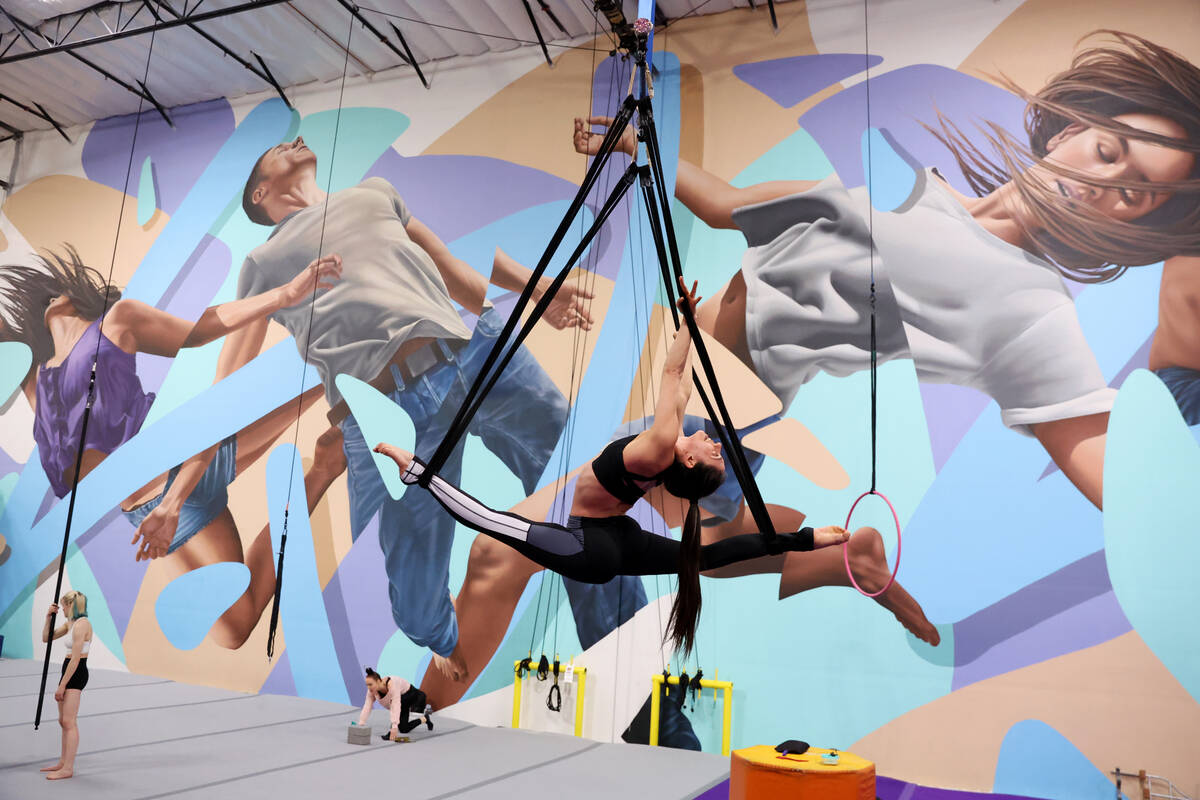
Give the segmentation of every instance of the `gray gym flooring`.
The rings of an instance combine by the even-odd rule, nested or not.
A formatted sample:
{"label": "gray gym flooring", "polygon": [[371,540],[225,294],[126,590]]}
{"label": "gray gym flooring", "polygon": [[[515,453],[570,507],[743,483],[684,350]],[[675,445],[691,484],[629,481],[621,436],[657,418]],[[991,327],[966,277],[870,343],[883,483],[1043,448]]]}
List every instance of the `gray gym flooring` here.
{"label": "gray gym flooring", "polygon": [[[246,694],[101,669],[93,669],[80,708],[80,748],[73,779],[48,783],[38,769],[57,760],[61,738],[51,684],[39,731],[33,729],[41,661],[0,660],[0,799],[23,800],[46,797],[97,800],[149,800],[153,798],[289,798],[380,797],[477,800],[481,798],[554,796],[582,800],[589,798],[693,798],[728,777],[728,760],[718,755],[592,741],[554,734],[480,727],[435,715],[435,730],[415,729],[408,744],[385,743],[377,738],[387,724],[386,712],[378,707],[372,716],[373,744],[366,747],[346,744],[346,728],[358,710],[349,706],[294,697]],[[52,682],[61,665],[52,664]]]}

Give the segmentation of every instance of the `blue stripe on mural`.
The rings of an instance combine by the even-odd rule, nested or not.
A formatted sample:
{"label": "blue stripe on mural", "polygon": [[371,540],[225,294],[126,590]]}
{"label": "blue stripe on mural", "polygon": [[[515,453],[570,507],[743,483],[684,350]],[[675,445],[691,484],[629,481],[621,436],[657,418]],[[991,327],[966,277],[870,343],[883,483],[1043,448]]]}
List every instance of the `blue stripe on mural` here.
{"label": "blue stripe on mural", "polygon": [[146,254],[124,292],[124,297],[137,298],[155,306],[176,276],[180,264],[186,261],[235,198],[239,188],[238,181],[230,182],[230,176],[247,176],[262,153],[282,140],[291,125],[293,112],[278,99],[259,104],[241,123],[217,153]]}
{"label": "blue stripe on mural", "polygon": [[297,513],[288,515],[288,546],[286,551],[280,611],[280,622],[284,635],[297,694],[306,697],[344,703],[349,701],[333,641],[322,595],[306,502],[301,460],[293,444],[276,446],[269,456],[267,466],[267,494],[272,544],[277,553],[280,546],[289,491],[297,506]]}
{"label": "blue stripe on mural", "polygon": [[[74,541],[132,492],[184,460],[244,428],[295,397],[297,384],[280,376],[296,377],[304,367],[290,338],[274,346],[246,366],[141,431],[103,461],[79,485],[70,539]],[[23,470],[21,478],[0,519],[14,553],[0,567],[0,609],[7,609],[18,595],[31,589],[37,574],[58,556],[68,503],[60,500],[35,526],[32,521],[49,485],[42,470],[36,467]],[[314,370],[306,370],[303,391],[319,383]]]}

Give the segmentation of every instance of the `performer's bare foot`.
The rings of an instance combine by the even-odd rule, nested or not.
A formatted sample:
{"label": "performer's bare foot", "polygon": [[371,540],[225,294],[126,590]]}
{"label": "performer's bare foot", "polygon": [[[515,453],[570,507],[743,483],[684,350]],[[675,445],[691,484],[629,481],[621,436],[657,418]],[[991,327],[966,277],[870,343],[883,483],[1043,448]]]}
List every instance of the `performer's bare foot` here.
{"label": "performer's bare foot", "polygon": [[63,764],[61,760],[53,765],[45,766],[40,769],[41,772],[55,772],[60,770],[63,768]]}
{"label": "performer's bare foot", "polygon": [[[849,559],[851,569],[860,587],[867,592],[874,592],[885,586],[891,575],[891,570],[887,563],[885,550],[880,534],[875,529],[865,528],[854,533],[849,540]],[[926,617],[919,603],[897,582],[893,582],[885,592],[874,598],[876,602],[893,613],[899,622],[916,637],[935,647],[940,643],[940,635],[937,629]]]}
{"label": "performer's bare foot", "polygon": [[432,657],[432,663],[443,676],[452,681],[457,682],[463,681],[467,675],[467,667],[465,662],[456,650],[450,657],[445,657],[435,653]]}
{"label": "performer's bare foot", "polygon": [[53,772],[48,773],[45,777],[49,780],[56,780],[65,779],[73,777],[73,770],[71,769],[64,768]]}
{"label": "performer's bare foot", "polygon": [[392,459],[398,466],[402,475],[406,472],[413,459],[413,454],[403,449],[387,443],[381,443],[374,448],[374,452],[378,453]]}

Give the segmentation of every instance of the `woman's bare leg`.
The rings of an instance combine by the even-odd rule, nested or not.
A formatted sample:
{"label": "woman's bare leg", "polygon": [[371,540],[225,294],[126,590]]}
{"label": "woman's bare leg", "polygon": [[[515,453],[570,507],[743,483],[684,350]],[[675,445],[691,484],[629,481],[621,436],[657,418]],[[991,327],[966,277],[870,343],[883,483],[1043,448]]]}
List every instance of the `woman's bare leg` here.
{"label": "woman's bare leg", "polygon": [[[225,561],[244,562],[250,571],[250,580],[247,589],[216,622],[210,632],[215,643],[228,649],[239,649],[252,632],[275,592],[275,569],[269,525],[263,527],[244,555],[239,534],[230,510],[226,508],[214,520],[174,553],[166,558],[170,572],[168,580],[202,566]],[[305,475],[305,489],[309,515],[332,483],[346,467],[340,428],[334,426],[321,435],[315,448],[313,464]]]}
{"label": "woman's bare leg", "polygon": [[73,767],[78,748],[79,736],[77,721],[78,711],[81,698],[81,691],[77,689],[66,689],[64,701],[60,702],[60,724],[63,734],[61,766],[56,770],[48,772],[46,776],[48,780],[56,780],[69,778],[73,777]]}
{"label": "woman's bare leg", "polygon": [[58,718],[60,722],[61,739],[60,750],[60,757],[56,763],[52,765],[48,765],[40,769],[41,772],[55,772],[63,767],[63,755],[66,751],[67,747],[66,743],[67,731],[66,727],[61,724],[64,717],[64,701],[57,701],[58,709]]}
{"label": "woman's bare leg", "polygon": [[428,670],[420,685],[433,708],[439,709],[458,701],[483,667],[489,662],[502,640],[529,578],[542,568],[504,544],[482,535],[476,537],[471,547],[466,576],[454,603],[459,624],[459,636],[451,661],[461,664],[462,676],[456,681],[440,670]]}
{"label": "woman's bare leg", "polygon": [[295,426],[298,415],[309,408],[323,393],[322,386],[316,386],[304,393],[298,398],[280,406],[244,428],[237,434],[237,451],[236,471],[239,475],[247,467],[267,452],[281,435]]}
{"label": "woman's bare leg", "polygon": [[[822,586],[851,586],[845,565],[842,547],[828,547],[809,552],[794,552],[736,563],[703,573],[706,577],[727,578],[756,574],[781,574],[779,599]],[[891,576],[880,534],[874,528],[861,528],[852,535],[849,544],[850,565],[860,586],[867,592],[879,591]],[[919,638],[936,646],[940,641],[940,635],[926,617],[919,603],[896,581],[874,600],[894,614],[899,622]],[[719,525],[702,529],[702,544],[708,544],[732,536],[755,532],[756,526],[743,501],[735,519]],[[768,503],[767,507],[775,529],[781,531],[796,531],[803,525],[806,515],[794,509]],[[672,497],[663,493],[651,493],[655,506],[671,525],[678,511]]]}
{"label": "woman's bare leg", "polygon": [[[780,599],[811,589],[823,586],[850,586],[842,547],[832,547],[810,552],[798,552],[785,554],[780,585]],[[875,592],[884,586],[890,578],[891,570],[887,563],[882,537],[876,529],[866,527],[856,530],[849,541],[849,556],[850,566],[860,587],[867,592]],[[896,581],[889,588],[873,600],[894,614],[898,621],[916,637],[935,646],[940,642],[940,634],[926,617],[919,603]]]}
{"label": "woman's bare leg", "polygon": [[755,369],[748,346],[745,326],[746,304],[746,288],[743,276],[740,270],[734,274],[726,285],[707,301],[699,306],[696,313],[697,322],[701,329],[707,332],[750,368]]}

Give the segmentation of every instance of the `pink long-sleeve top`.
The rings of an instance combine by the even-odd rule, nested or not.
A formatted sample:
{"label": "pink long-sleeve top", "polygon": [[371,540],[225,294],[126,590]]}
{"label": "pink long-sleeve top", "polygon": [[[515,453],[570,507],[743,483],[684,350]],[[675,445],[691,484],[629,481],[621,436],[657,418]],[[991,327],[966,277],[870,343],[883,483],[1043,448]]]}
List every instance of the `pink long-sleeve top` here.
{"label": "pink long-sleeve top", "polygon": [[402,678],[394,676],[385,676],[384,680],[387,685],[388,691],[382,698],[368,689],[359,720],[359,725],[365,725],[373,705],[376,700],[390,712],[391,727],[398,727],[402,708],[401,696],[411,688],[411,683]]}

